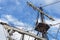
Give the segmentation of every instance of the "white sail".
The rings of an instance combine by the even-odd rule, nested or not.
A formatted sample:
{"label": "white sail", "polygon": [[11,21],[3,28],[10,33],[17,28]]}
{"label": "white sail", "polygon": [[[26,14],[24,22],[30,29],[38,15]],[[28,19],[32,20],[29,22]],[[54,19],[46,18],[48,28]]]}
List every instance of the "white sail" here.
{"label": "white sail", "polygon": [[8,37],[7,39],[8,34],[4,27],[2,27],[4,26],[0,24],[0,40],[8,40]]}

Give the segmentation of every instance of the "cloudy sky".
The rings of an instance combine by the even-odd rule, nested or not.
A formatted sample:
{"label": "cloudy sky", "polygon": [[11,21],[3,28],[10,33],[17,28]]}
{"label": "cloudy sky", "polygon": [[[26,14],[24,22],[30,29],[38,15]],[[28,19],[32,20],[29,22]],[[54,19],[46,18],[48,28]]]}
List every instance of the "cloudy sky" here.
{"label": "cloudy sky", "polygon": [[[46,23],[48,23],[48,24],[55,24],[60,22],[60,3],[56,3],[57,4],[49,5],[49,6],[45,6],[45,5],[51,4],[51,3],[57,2],[57,1],[60,1],[60,0],[0,0],[0,21],[10,24],[11,26],[14,26],[25,30],[29,30],[32,29],[33,27],[35,27],[35,23],[36,23],[37,12],[38,13],[38,11],[34,10],[32,8],[28,6],[26,2],[28,1],[34,4],[36,7],[40,7],[40,4],[42,4],[42,6],[45,6],[45,7],[43,7],[45,13],[47,13],[50,16],[52,16],[55,19],[55,21],[51,21],[51,20],[49,20],[47,17],[45,17],[46,18],[45,21],[46,21]],[[53,36],[56,36],[56,34],[59,27],[59,25],[56,25],[56,26],[51,27],[48,31],[49,33],[52,34]],[[48,35],[50,40],[55,40],[53,37],[50,36],[50,35]],[[58,39],[56,39],[56,40],[60,40],[59,37],[60,37],[60,35],[59,35],[60,33],[59,32],[57,37]],[[39,22],[40,22],[40,19],[39,19]],[[29,28],[31,28],[29,29]],[[28,28],[27,27],[28,27]],[[26,28],[27,28],[27,29]],[[50,32],[51,32],[51,33]]]}

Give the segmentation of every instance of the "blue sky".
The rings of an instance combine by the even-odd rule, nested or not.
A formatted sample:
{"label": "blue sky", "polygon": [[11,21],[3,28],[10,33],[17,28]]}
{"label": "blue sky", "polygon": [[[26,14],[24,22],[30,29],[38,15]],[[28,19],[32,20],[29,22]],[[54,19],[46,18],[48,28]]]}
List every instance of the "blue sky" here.
{"label": "blue sky", "polygon": [[[27,1],[32,2],[36,7],[40,7],[40,4],[42,4],[42,6],[46,5],[54,2],[60,1],[60,0],[0,0],[0,21],[2,21],[7,23],[13,26],[28,26],[28,31],[31,26],[31,28],[35,26],[36,19],[38,11],[34,10],[32,8],[27,5],[27,3],[26,3]],[[47,20],[47,23],[49,22],[49,23],[54,24],[54,23],[57,23],[60,22],[59,20],[60,20],[60,3],[57,3],[53,5],[47,6],[46,7],[43,7],[45,13],[46,12],[48,15],[52,16],[56,21],[53,22],[53,23],[51,23],[52,21],[49,21],[49,19],[46,19]],[[57,27],[57,26],[50,28],[51,32],[52,30],[55,30],[55,27]],[[51,34],[53,35],[54,33]],[[60,37],[59,35],[58,38]],[[51,29],[53,29],[51,30]],[[26,28],[27,28],[27,27]],[[57,30],[57,29],[56,29]],[[49,31],[50,32],[50,31]]]}

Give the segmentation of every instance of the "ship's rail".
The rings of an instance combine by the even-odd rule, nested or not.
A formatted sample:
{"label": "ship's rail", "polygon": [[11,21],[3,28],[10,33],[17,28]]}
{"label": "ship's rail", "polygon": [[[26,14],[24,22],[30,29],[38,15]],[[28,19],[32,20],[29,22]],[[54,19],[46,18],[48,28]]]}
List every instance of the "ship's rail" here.
{"label": "ship's rail", "polygon": [[[35,38],[35,39],[40,40],[46,40],[46,39],[38,36],[32,33],[25,31],[21,29],[10,26],[8,24],[0,22],[0,24],[2,24],[5,29],[9,31],[10,31],[9,34],[10,35],[11,34],[16,31],[17,32],[23,35],[21,36],[23,37],[22,40],[24,40],[24,35],[28,35]],[[9,37],[10,37],[11,36],[9,36]]]}

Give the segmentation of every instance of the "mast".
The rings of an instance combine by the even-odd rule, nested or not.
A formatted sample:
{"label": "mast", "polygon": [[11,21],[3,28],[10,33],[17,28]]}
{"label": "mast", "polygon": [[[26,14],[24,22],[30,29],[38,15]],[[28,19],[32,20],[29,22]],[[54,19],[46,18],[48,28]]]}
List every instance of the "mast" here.
{"label": "mast", "polygon": [[44,15],[50,19],[50,20],[54,21],[54,19],[50,16],[48,14],[44,13],[42,7],[39,7],[39,8],[33,5],[32,3],[28,2],[26,3],[35,10],[38,10],[36,11],[40,12],[41,18],[41,23],[40,23],[37,25],[36,26],[35,30],[39,32],[42,32],[42,37],[47,39],[48,40],[47,33],[48,29],[50,28],[48,24],[44,23]]}
{"label": "mast", "polygon": [[[44,23],[44,15],[41,11],[40,13],[41,17],[41,23]],[[43,30],[42,37],[47,39],[48,40],[49,40],[47,36],[47,32],[44,32]],[[43,11],[42,5],[41,7],[38,8],[42,11]]]}

